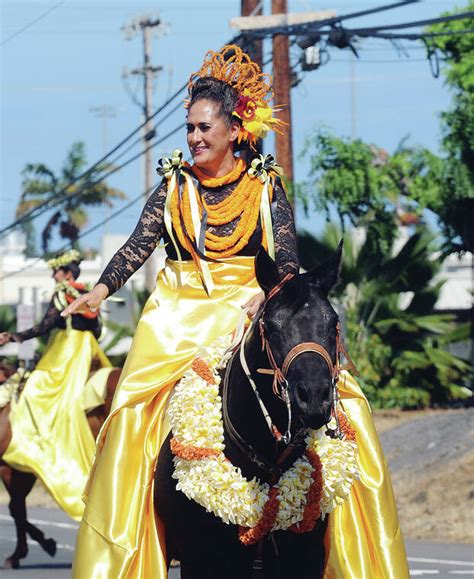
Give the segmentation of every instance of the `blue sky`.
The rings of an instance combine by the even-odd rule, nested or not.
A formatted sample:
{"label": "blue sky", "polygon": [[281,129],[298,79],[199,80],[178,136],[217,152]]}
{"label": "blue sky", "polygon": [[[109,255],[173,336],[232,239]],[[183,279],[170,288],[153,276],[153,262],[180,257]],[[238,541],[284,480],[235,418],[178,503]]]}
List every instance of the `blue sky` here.
{"label": "blue sky", "polygon": [[[240,13],[240,0],[218,0],[157,2],[106,0],[67,0],[39,22],[10,40],[10,36],[59,2],[38,0],[28,2],[0,0],[2,56],[1,101],[2,106],[0,228],[12,221],[21,190],[21,172],[27,162],[43,162],[57,172],[72,142],[83,141],[90,164],[141,123],[140,110],[132,101],[123,84],[122,71],[140,66],[142,57],[141,39],[126,40],[121,28],[139,14],[159,15],[168,25],[168,33],[153,40],[153,64],[163,66],[154,91],[155,108],[185,82],[192,71],[198,69],[206,50],[219,48],[235,34],[228,21]],[[305,138],[316,125],[324,124],[341,136],[350,136],[355,126],[355,136],[393,151],[401,139],[409,135],[411,141],[439,151],[439,113],[449,107],[450,95],[441,78],[432,78],[421,43],[409,43],[409,58],[398,56],[389,43],[381,40],[368,40],[360,43],[361,59],[354,64],[349,52],[332,49],[330,63],[306,75],[292,94],[294,154],[301,152]],[[426,0],[419,3],[346,22],[351,27],[403,22],[433,17],[461,3],[439,0]],[[289,0],[289,12],[301,12],[330,8],[342,14],[390,3],[386,1],[336,1],[323,5],[303,0]],[[142,191],[142,164],[140,159],[110,179],[110,184],[123,190],[130,200]],[[106,227],[112,233],[131,233],[140,212],[140,201]],[[156,159],[178,147],[186,150],[184,129],[155,150]],[[89,109],[103,105],[112,106],[115,116],[107,120],[105,143],[103,121]],[[322,224],[322,217],[314,214],[308,220],[298,213],[298,225],[317,232]],[[184,121],[184,110],[178,110],[159,130],[163,135]],[[295,157],[295,179],[302,182],[307,176],[307,162]],[[83,245],[98,247],[102,229],[84,239]],[[136,77],[128,77],[129,89],[141,99],[142,91]],[[92,209],[89,226],[104,218],[104,209]],[[265,12],[270,12],[270,1],[265,0]],[[265,152],[272,152],[270,139]],[[351,102],[351,86],[356,97]],[[37,223],[38,230],[43,222],[40,218]]]}

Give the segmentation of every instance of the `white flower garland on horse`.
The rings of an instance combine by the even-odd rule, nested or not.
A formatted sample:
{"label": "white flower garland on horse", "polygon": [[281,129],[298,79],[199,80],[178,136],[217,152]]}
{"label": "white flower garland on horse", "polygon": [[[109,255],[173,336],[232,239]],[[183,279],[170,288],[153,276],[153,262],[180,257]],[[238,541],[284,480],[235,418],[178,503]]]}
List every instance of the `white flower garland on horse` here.
{"label": "white flower garland on horse", "polygon": [[[217,368],[230,343],[230,338],[225,338],[204,349],[174,389],[169,405],[169,413],[173,435],[171,446],[174,456],[175,470],[173,476],[178,480],[177,489],[228,524],[235,524],[241,527],[240,540],[245,543],[253,543],[268,532],[279,530],[302,532],[311,530],[319,518],[323,518],[348,497],[353,483],[359,476],[356,441],[349,426],[341,438],[334,438],[326,434],[328,426],[307,432],[305,454],[286,471],[273,486],[244,478],[240,470],[227,459],[224,453],[224,427],[222,417],[222,400],[219,394],[220,377]],[[334,428],[336,424],[334,417],[328,427]],[[341,420],[347,424],[344,414],[340,413]]]}

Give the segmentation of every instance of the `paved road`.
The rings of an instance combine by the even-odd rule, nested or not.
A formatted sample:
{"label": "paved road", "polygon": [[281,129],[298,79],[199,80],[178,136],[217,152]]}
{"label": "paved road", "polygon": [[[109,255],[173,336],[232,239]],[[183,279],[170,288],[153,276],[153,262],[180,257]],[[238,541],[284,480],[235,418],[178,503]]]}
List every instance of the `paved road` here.
{"label": "paved road", "polygon": [[[41,550],[35,542],[29,542],[30,551],[21,568],[17,571],[0,569],[0,579],[70,579],[70,571],[77,528],[77,524],[71,521],[62,511],[56,509],[30,508],[29,513],[32,523],[40,526],[47,536],[53,536],[58,541],[58,549],[55,559],[51,558]],[[474,579],[474,547],[465,545],[439,544],[416,541],[407,541],[407,548],[411,573],[411,577],[416,577],[442,579]],[[6,506],[0,505],[0,563],[12,552],[15,542],[15,534],[13,525]],[[169,575],[169,579],[180,579],[179,569],[172,569]]]}

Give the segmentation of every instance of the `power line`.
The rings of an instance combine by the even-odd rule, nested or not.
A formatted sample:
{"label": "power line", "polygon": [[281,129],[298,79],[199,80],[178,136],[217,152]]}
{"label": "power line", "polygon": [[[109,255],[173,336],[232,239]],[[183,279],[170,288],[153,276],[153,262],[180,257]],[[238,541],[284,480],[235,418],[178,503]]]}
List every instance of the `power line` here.
{"label": "power line", "polygon": [[[386,25],[374,27],[364,28],[359,30],[369,33],[368,34],[382,30],[393,30],[405,28],[410,28],[420,26],[425,26],[435,24],[448,22],[456,20],[474,18],[474,11],[469,11],[467,12],[461,13],[423,20],[402,23],[390,25]],[[352,29],[351,32],[361,36],[360,32],[356,29]]]}
{"label": "power line", "polygon": [[[129,151],[138,144],[142,141],[142,137],[140,137],[134,141],[123,150],[119,155],[110,161],[110,164],[113,165]],[[173,114],[182,107],[182,102],[178,102],[162,119],[153,126],[153,131],[155,130],[169,118]]]}
{"label": "power line", "polygon": [[[78,241],[87,235],[98,229],[125,211],[145,196],[146,196],[156,188],[156,185],[155,185],[143,193],[141,193],[124,206],[112,213],[106,218],[82,233],[77,238]],[[157,146],[177,132],[186,125],[183,123],[165,135],[149,146],[146,150],[148,150]],[[39,257],[35,261],[20,269],[4,275],[0,278],[0,282],[6,278],[15,276],[29,268],[30,268],[43,259],[43,257]],[[144,153],[144,151],[142,151],[130,159],[123,164],[122,168],[132,162]],[[66,250],[72,245],[69,243],[53,253],[58,253]]]}
{"label": "power line", "polygon": [[[417,40],[421,40],[424,38],[428,38],[446,36],[454,36],[474,33],[474,28],[472,29],[468,29],[453,31],[426,33],[386,33],[382,32],[378,33],[373,33],[370,35],[374,38],[396,39]],[[357,35],[361,35],[358,32]]]}
{"label": "power line", "polygon": [[59,2],[51,7],[41,14],[35,19],[31,21],[1,42],[0,46],[4,46],[5,44],[13,39],[31,27],[38,22],[43,19],[53,11],[65,3],[66,0],[60,0]]}
{"label": "power line", "polygon": [[[283,25],[242,31],[245,37],[256,38],[262,38],[278,34],[290,36],[302,36],[314,34],[331,36],[336,32],[343,32],[349,37],[353,36],[368,37],[381,37],[385,30],[393,30],[440,23],[458,20],[467,19],[474,17],[474,11],[469,11],[461,13],[434,18],[390,25],[382,25],[373,27],[355,28],[348,28],[340,26],[340,23],[347,19],[369,14],[382,10],[412,3],[420,0],[413,0],[410,2],[404,2],[340,16],[327,19],[290,25]],[[421,38],[429,34],[421,32],[415,35]],[[453,32],[444,32],[439,34],[450,34]]]}
{"label": "power line", "polygon": [[[64,195],[71,186],[83,179],[106,160],[119,149],[138,132],[143,128],[148,121],[154,118],[163,110],[185,90],[188,83],[185,83],[160,107],[146,120],[117,144],[114,148],[104,155],[88,169],[69,183],[58,193],[52,196],[29,211],[4,228],[0,230],[0,238],[7,232],[24,223],[31,221],[44,213],[46,210],[51,209],[79,195],[83,192],[84,188],[80,189],[72,194],[65,197]],[[243,35],[238,34],[228,42],[237,44]],[[139,140],[137,139],[133,144],[126,148],[128,152]],[[243,48],[251,42],[248,39]],[[180,107],[175,107],[173,111]],[[121,154],[116,159],[121,158]],[[165,119],[169,116],[168,114]]]}
{"label": "power line", "polygon": [[74,194],[65,199],[60,200],[57,204],[42,208],[32,219],[35,219],[58,204],[82,194],[86,188],[98,184],[115,173],[121,170],[145,154],[145,153],[159,145],[177,132],[185,126],[184,122],[141,151],[125,161],[120,165],[111,169],[95,181],[91,181],[83,185],[83,187],[78,189]]}
{"label": "power line", "polygon": [[[84,188],[77,191],[72,194],[65,197],[64,195],[70,187],[86,177],[95,169],[105,162],[108,158],[119,149],[138,132],[140,131],[145,124],[145,122],[130,133],[112,149],[104,155],[94,164],[80,175],[74,179],[65,186],[56,194],[47,199],[23,215],[7,226],[0,230],[0,236],[23,223],[28,222],[34,219],[45,211],[54,207],[81,194]],[[174,100],[186,88],[187,83],[182,86],[160,107],[154,112],[150,118],[154,118]]]}

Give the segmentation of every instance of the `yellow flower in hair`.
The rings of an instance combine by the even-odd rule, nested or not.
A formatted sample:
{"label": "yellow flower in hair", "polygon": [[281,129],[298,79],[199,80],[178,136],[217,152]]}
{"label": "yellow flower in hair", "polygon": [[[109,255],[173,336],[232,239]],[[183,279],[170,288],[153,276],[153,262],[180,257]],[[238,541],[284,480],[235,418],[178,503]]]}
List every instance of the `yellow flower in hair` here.
{"label": "yellow flower in hair", "polygon": [[248,91],[244,89],[244,93],[240,96],[233,114],[242,121],[242,126],[239,134],[238,141],[247,140],[253,148],[257,139],[266,138],[268,131],[282,132],[278,129],[285,124],[279,119],[273,116],[275,112],[279,111],[279,108],[273,108],[264,101],[256,101],[252,99]]}
{"label": "yellow flower in hair", "polygon": [[77,262],[77,263],[81,261],[81,256],[80,252],[74,249],[70,250],[53,258],[49,259],[46,263],[49,268],[55,270],[62,267],[69,265],[70,263]]}

